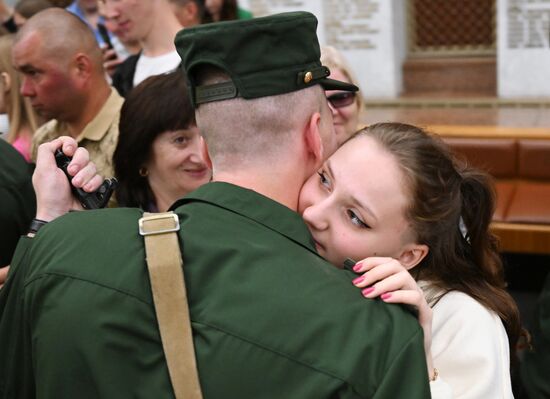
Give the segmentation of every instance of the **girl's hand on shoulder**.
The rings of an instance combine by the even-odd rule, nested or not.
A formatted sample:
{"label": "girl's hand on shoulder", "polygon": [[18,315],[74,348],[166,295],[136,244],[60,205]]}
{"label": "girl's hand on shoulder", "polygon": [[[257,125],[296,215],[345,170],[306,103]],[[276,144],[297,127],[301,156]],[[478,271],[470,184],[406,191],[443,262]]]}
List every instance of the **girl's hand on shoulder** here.
{"label": "girl's hand on shoulder", "polygon": [[429,306],[422,291],[407,269],[397,259],[386,257],[371,257],[358,262],[354,268],[354,272],[363,274],[353,280],[353,284],[362,290],[362,294],[367,298],[373,298],[380,297],[385,303],[398,303],[412,305],[418,310],[418,320],[424,332],[424,343],[430,376],[432,374],[433,366],[431,356],[431,340],[432,318],[432,310]]}
{"label": "girl's hand on shoulder", "polygon": [[355,273],[362,273],[362,275],[353,280],[354,285],[362,289],[362,294],[368,298],[374,298],[380,296],[383,301],[390,303],[404,303],[416,306],[420,305],[424,299],[422,292],[406,268],[397,259],[386,257],[371,257],[358,262],[354,267]]}

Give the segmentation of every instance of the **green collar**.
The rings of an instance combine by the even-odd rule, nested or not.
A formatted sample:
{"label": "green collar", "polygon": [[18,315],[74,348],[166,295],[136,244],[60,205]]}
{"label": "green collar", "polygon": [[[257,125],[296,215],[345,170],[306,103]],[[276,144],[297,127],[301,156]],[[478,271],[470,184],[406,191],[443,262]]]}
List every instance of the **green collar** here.
{"label": "green collar", "polygon": [[311,236],[300,215],[283,205],[254,191],[228,183],[218,182],[212,182],[202,186],[185,197],[177,201],[169,210],[173,210],[188,203],[199,202],[204,202],[230,211],[252,220],[279,234],[283,235],[312,252],[317,253]]}

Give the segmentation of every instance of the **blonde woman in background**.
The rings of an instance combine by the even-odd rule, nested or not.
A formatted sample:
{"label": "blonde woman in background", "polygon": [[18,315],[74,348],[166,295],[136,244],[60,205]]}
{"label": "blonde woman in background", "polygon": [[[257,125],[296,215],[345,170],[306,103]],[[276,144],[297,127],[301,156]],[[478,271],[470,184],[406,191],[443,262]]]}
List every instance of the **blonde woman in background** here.
{"label": "blonde woman in background", "polygon": [[20,95],[20,80],[19,75],[13,67],[11,52],[12,48],[13,38],[12,34],[0,37],[0,113],[8,114],[9,128],[7,135],[7,141],[13,145],[23,156],[29,162],[31,161],[30,154],[31,142],[32,136],[38,125],[37,117],[33,110],[29,100]]}
{"label": "blonde woman in background", "polygon": [[[355,92],[347,92],[335,90],[325,91],[332,114],[338,143],[340,145],[358,129],[359,118],[362,105],[362,99],[360,94]],[[349,65],[341,53],[333,47],[329,46],[325,46],[321,48],[321,63],[329,68],[331,72],[330,78],[352,83],[358,86],[358,82],[353,73]]]}

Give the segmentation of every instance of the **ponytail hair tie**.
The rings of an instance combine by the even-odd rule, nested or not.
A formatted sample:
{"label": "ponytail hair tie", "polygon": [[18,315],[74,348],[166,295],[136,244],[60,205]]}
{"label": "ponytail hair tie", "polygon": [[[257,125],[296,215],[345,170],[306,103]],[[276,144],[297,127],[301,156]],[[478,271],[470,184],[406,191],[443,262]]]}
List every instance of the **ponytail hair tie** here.
{"label": "ponytail hair tie", "polygon": [[458,225],[461,234],[464,240],[469,244],[471,244],[471,242],[468,230],[465,224],[464,220],[462,216],[460,216],[459,221],[459,227]]}

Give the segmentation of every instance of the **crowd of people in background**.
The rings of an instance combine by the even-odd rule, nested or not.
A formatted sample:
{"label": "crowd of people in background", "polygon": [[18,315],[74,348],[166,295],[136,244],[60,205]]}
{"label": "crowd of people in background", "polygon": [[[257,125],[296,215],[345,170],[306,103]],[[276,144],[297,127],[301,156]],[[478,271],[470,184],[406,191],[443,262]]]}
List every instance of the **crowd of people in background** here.
{"label": "crowd of people in background", "polygon": [[[530,335],[522,329],[518,308],[507,291],[496,240],[489,229],[494,207],[494,190],[489,177],[458,162],[443,143],[418,127],[394,123],[360,126],[363,99],[360,92],[348,89],[359,82],[340,50],[326,45],[320,49],[320,62],[330,70],[330,78],[350,86],[323,85],[325,104],[319,105],[312,90],[298,90],[284,101],[306,104],[320,116],[309,128],[332,133],[320,141],[311,134],[304,137],[320,166],[305,182],[292,206],[303,218],[319,254],[339,269],[352,257],[354,277],[350,282],[366,299],[411,306],[424,333],[423,347],[432,398],[510,398],[528,394],[531,399],[550,397],[550,385],[537,373],[550,363],[549,292],[543,293],[541,319],[534,337],[534,348],[521,363],[517,343]],[[242,122],[255,129],[257,115],[273,121],[274,127],[261,124],[263,130],[294,130],[299,122],[274,114],[285,108],[272,104],[250,108],[251,117],[243,115],[244,105],[234,100],[219,102],[233,104],[210,109],[209,103],[196,114],[197,100],[192,94],[196,83],[182,73],[182,51],[173,44],[177,33],[188,28],[225,21],[252,19],[252,14],[239,6],[236,0],[76,0],[72,1],[18,0],[13,8],[0,0],[0,113],[6,115],[8,125],[0,142],[0,284],[4,283],[20,236],[25,235],[43,199],[31,186],[31,177],[41,146],[67,135],[85,150],[85,176],[117,177],[118,186],[109,206],[135,208],[148,212],[166,212],[179,200],[223,173],[234,160],[221,154],[232,151],[243,156],[243,171],[256,161],[249,159],[256,144],[258,153],[271,142],[247,138],[250,148],[241,154],[235,148],[244,144],[237,125]],[[212,120],[214,112],[236,131],[224,139],[218,137],[220,127]],[[71,183],[90,192],[97,187],[98,178],[86,180],[78,175]],[[206,84],[217,84],[233,77],[207,71]],[[217,141],[204,143],[203,133],[213,131]]]}
{"label": "crowd of people in background", "polygon": [[[0,39],[0,81],[1,91],[0,112],[8,118],[3,136],[31,165],[35,162],[39,145],[62,135],[69,135],[88,150],[96,168],[104,176],[112,176],[114,172],[113,155],[119,141],[119,121],[125,96],[149,77],[161,75],[156,84],[152,82],[139,89],[147,96],[162,93],[164,101],[156,98],[149,101],[137,94],[128,102],[121,125],[125,132],[117,157],[122,193],[128,181],[134,186],[146,180],[149,193],[159,180],[152,166],[156,136],[173,129],[186,132],[187,136],[174,139],[181,141],[180,147],[189,148],[188,141],[192,141],[194,147],[185,158],[191,165],[186,170],[190,180],[206,182],[211,173],[197,149],[198,133],[194,125],[194,113],[184,95],[179,104],[176,100],[178,92],[186,87],[183,78],[176,73],[180,60],[173,43],[174,35],[183,28],[216,21],[252,17],[250,13],[238,7],[236,1],[171,0],[149,1],[118,1],[76,0],[72,1],[18,0],[12,8],[4,1],[0,1],[0,20],[4,33]],[[124,147],[140,141],[149,136],[138,166],[130,172],[125,164],[129,153],[136,154],[135,149]],[[183,183],[183,189],[174,189],[166,201],[172,201],[197,187],[195,183]],[[157,209],[158,194],[156,200],[148,194],[146,203],[139,203],[145,209]],[[185,112],[178,114],[177,104],[184,105]],[[162,202],[160,209],[166,209],[171,204]],[[99,33],[102,25],[107,28],[106,34]],[[39,14],[28,24],[24,23],[35,14]],[[129,199],[128,195],[116,193],[119,197]],[[130,193],[134,193],[134,187],[128,187]],[[144,130],[141,135],[135,126]]]}

